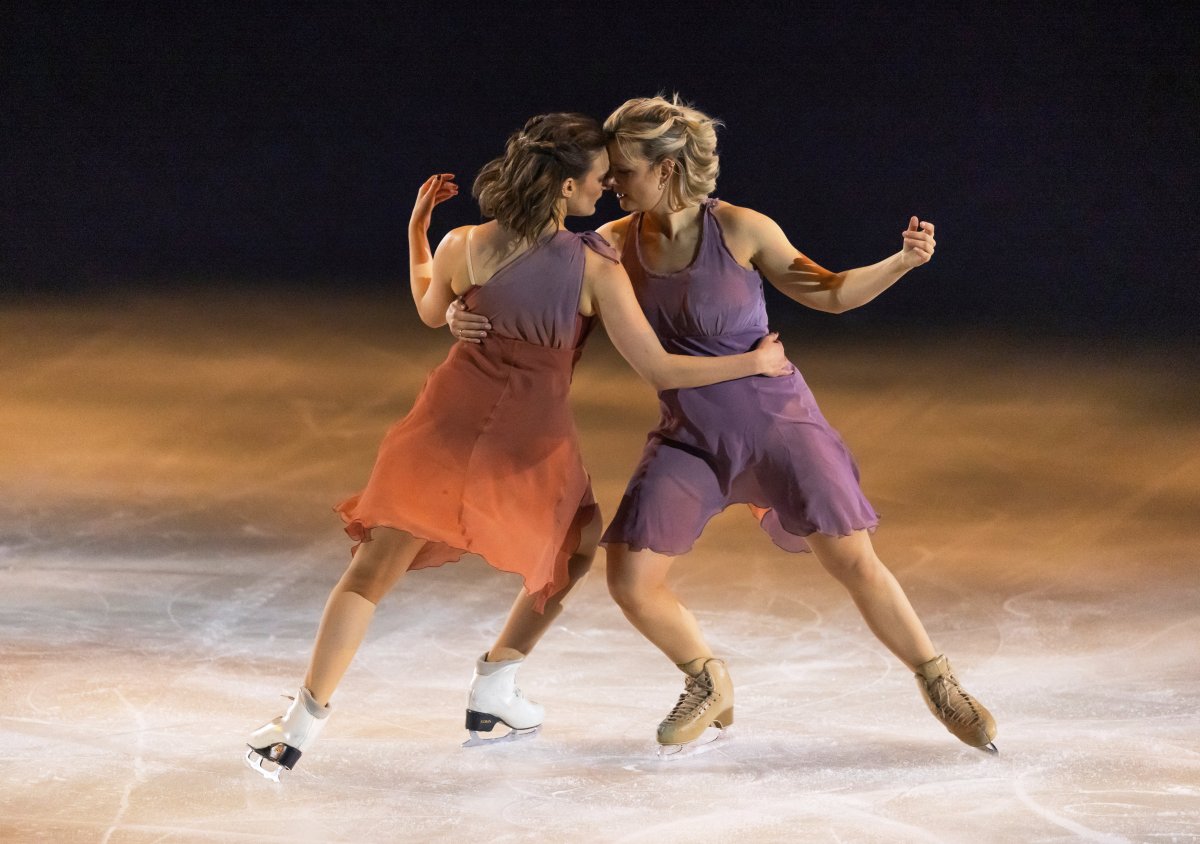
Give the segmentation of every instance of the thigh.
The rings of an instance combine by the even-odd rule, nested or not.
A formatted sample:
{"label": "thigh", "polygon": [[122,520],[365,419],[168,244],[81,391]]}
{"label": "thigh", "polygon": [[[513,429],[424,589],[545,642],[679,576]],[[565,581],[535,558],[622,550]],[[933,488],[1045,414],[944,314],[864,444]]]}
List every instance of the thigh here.
{"label": "thigh", "polygon": [[355,592],[376,604],[393,588],[406,572],[425,542],[404,531],[380,526],[370,529],[370,540],[362,542],[357,548],[349,566],[341,580],[341,589]]}
{"label": "thigh", "polygon": [[727,505],[727,495],[713,466],[702,455],[661,442],[651,444],[631,480],[613,521],[604,537],[604,544],[624,543],[632,549],[651,549],[660,555],[677,556],[687,552],[701,534],[707,522]]}

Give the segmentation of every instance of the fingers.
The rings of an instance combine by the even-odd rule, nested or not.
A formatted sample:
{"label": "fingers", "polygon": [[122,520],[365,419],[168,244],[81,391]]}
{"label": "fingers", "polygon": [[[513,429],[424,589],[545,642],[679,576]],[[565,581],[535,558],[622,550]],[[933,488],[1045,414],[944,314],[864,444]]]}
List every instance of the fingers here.
{"label": "fingers", "polygon": [[[936,247],[936,242],[934,238],[934,224],[928,221],[919,222],[917,216],[912,216],[910,220],[908,229],[902,233],[903,245],[903,252],[910,256],[910,265],[922,264],[930,261]],[[911,259],[916,259],[916,264],[911,264]]]}
{"label": "fingers", "polygon": [[453,335],[459,340],[477,344],[486,338],[491,329],[490,320],[485,316],[471,312],[466,309],[466,303],[457,298],[447,309],[447,321]]}
{"label": "fingers", "polygon": [[453,182],[454,174],[447,173],[445,174],[439,174],[434,177],[435,181],[434,186],[435,192],[434,203],[437,204],[457,195],[459,186]]}
{"label": "fingers", "polygon": [[456,175],[448,172],[431,175],[420,187],[418,193],[420,198],[432,192],[436,196],[450,197],[458,192],[458,185],[452,181]]}
{"label": "fingers", "polygon": [[905,231],[903,234],[903,239],[905,247],[916,246],[927,248],[931,250],[936,247],[936,242],[932,236],[924,232]]}

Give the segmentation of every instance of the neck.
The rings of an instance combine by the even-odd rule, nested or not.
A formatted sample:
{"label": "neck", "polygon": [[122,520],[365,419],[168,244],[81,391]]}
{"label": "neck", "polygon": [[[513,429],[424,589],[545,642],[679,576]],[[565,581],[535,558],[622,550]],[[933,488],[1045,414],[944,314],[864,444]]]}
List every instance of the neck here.
{"label": "neck", "polygon": [[651,229],[669,239],[673,239],[698,224],[700,217],[700,205],[690,205],[678,210],[669,210],[663,201],[657,206],[645,212],[644,216],[648,219]]}
{"label": "neck", "polygon": [[549,223],[533,238],[526,238],[496,222],[497,229],[503,233],[503,249],[510,252],[524,248],[531,247],[537,243],[565,229],[562,219]]}

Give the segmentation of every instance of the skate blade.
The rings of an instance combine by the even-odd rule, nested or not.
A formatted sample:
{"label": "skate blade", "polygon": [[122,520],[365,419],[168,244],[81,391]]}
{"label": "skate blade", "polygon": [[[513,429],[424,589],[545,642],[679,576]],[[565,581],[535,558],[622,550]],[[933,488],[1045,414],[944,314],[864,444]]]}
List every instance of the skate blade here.
{"label": "skate blade", "polygon": [[684,744],[662,745],[657,746],[656,757],[664,761],[670,761],[697,756],[728,742],[732,737],[732,726],[720,728],[710,727],[696,740]]}
{"label": "skate blade", "polygon": [[989,744],[975,748],[989,755],[998,756],[999,752],[994,742],[987,743]]}
{"label": "skate blade", "polygon": [[245,763],[249,768],[268,780],[278,784],[280,783],[280,776],[285,767],[269,763],[276,766],[272,769],[268,769],[264,765],[268,760],[251,747],[243,758]]}
{"label": "skate blade", "polygon": [[506,735],[494,738],[484,738],[475,730],[469,730],[470,738],[461,745],[464,748],[499,744],[531,738],[539,733],[541,729],[541,725],[532,728],[522,729],[511,729]]}

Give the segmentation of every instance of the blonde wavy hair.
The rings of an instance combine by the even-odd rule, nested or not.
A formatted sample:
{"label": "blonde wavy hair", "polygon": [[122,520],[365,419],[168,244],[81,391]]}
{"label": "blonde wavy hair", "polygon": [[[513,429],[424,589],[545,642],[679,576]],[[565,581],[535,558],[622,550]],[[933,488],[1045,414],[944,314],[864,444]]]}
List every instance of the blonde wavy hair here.
{"label": "blonde wavy hair", "polygon": [[627,100],[605,120],[604,129],[616,142],[623,155],[630,156],[633,152],[655,164],[665,159],[673,159],[675,165],[666,187],[668,207],[675,210],[696,204],[705,198],[715,189],[719,169],[716,130],[722,123],[687,104],[675,92],[669,101],[662,95]]}

